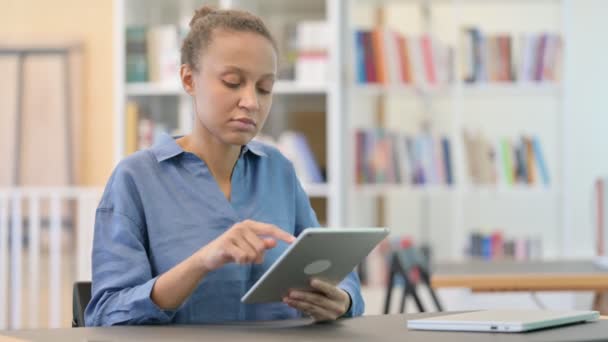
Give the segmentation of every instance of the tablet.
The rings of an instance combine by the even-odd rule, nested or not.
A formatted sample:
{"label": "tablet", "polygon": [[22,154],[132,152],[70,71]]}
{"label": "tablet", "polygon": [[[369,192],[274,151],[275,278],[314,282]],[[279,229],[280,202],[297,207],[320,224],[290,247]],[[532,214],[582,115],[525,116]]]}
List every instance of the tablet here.
{"label": "tablet", "polygon": [[345,278],[371,251],[375,246],[389,234],[389,228],[307,228],[298,237],[247,292],[240,300],[244,303],[280,302],[290,289],[299,289],[312,290],[309,284],[313,277],[337,284]]}

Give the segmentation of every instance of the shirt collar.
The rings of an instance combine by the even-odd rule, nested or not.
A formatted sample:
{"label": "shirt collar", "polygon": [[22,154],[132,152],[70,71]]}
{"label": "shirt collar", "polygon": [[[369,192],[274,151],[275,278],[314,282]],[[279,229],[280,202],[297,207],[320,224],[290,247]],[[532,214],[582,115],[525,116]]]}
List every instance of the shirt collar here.
{"label": "shirt collar", "polygon": [[[156,158],[157,162],[161,162],[172,158],[185,152],[181,146],[174,140],[180,137],[173,137],[165,133],[164,133],[159,136],[158,140],[151,149],[152,152]],[[264,152],[261,144],[252,140],[251,142],[244,146],[241,152],[241,156],[248,152],[250,152],[260,157],[266,156],[266,153]]]}

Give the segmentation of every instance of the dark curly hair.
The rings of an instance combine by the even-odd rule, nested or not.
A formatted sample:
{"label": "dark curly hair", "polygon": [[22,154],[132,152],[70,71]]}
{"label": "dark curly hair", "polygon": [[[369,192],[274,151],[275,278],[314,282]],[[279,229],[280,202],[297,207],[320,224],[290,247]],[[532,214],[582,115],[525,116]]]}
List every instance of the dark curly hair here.
{"label": "dark curly hair", "polygon": [[216,29],[223,29],[242,32],[251,32],[259,34],[268,39],[273,46],[276,53],[278,49],[274,39],[264,23],[258,16],[242,10],[225,10],[215,9],[209,6],[203,6],[196,10],[189,24],[190,30],[183,42],[181,49],[181,64],[186,64],[195,70],[198,69],[197,61],[200,54],[208,47],[212,40],[213,32]]}

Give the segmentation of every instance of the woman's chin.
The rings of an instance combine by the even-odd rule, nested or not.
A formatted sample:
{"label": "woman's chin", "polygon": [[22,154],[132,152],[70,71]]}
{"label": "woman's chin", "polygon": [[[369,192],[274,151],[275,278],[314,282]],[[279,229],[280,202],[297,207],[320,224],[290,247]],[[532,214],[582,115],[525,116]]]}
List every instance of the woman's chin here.
{"label": "woman's chin", "polygon": [[241,132],[237,132],[239,133],[232,133],[228,135],[223,139],[227,144],[234,145],[238,145],[240,146],[245,145],[251,141],[255,136],[255,134],[247,132],[248,133]]}

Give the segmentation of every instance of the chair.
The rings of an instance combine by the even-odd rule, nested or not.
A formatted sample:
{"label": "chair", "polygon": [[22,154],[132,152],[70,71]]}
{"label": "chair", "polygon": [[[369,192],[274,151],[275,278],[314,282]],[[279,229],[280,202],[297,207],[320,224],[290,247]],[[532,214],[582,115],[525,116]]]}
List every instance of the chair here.
{"label": "chair", "polygon": [[435,306],[438,311],[443,311],[443,308],[437,296],[430,283],[430,269],[428,255],[418,249],[411,247],[392,252],[390,264],[389,277],[386,293],[384,309],[385,314],[389,314],[392,294],[397,278],[400,277],[403,283],[403,290],[400,305],[400,311],[402,314],[405,310],[406,299],[411,296],[420,312],[426,312],[425,308],[417,293],[418,284],[421,283],[427,287]]}
{"label": "chair", "polygon": [[91,298],[91,282],[75,282],[73,286],[73,314],[72,327],[85,327],[84,313],[87,306]]}

